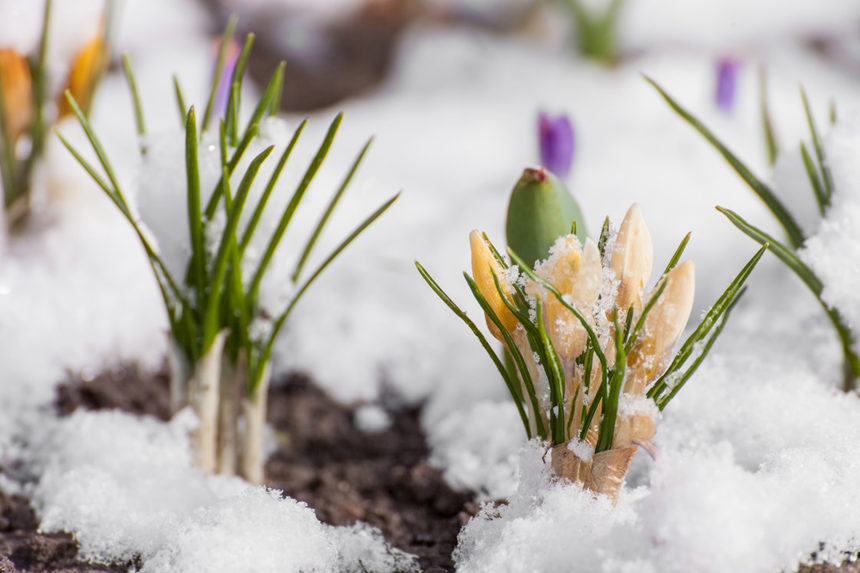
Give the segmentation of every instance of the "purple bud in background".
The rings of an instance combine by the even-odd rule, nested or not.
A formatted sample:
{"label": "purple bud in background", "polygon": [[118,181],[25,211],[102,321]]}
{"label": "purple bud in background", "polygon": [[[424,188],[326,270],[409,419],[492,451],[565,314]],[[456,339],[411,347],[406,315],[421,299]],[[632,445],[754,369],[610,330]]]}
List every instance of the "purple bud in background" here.
{"label": "purple bud in background", "polygon": [[717,62],[717,79],[715,95],[715,102],[718,108],[723,112],[728,114],[733,110],[735,98],[738,72],[741,64],[740,59],[729,56],[727,57],[721,57]]}
{"label": "purple bud in background", "polygon": [[566,178],[571,168],[575,144],[573,128],[567,116],[563,114],[555,117],[540,111],[538,119],[538,131],[539,147],[541,164],[560,179]]}
{"label": "purple bud in background", "polygon": [[[241,50],[238,43],[232,38],[226,49],[224,64],[217,88],[213,104],[213,108],[216,113],[223,116],[226,111],[232,80],[234,70]],[[215,44],[215,56],[216,60],[214,65],[217,67],[217,55],[220,48],[220,42]],[[215,69],[212,70],[214,76]]]}

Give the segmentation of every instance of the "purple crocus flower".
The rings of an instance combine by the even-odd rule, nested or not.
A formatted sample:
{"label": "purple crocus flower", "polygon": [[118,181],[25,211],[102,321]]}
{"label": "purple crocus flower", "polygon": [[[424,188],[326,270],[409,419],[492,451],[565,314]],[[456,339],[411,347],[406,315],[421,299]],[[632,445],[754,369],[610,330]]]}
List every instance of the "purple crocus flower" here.
{"label": "purple crocus flower", "polygon": [[540,112],[538,119],[538,133],[540,157],[542,165],[558,177],[562,179],[568,176],[571,168],[575,144],[573,128],[568,117],[563,114],[554,117],[544,112]]}
{"label": "purple crocus flower", "polygon": [[[232,78],[237,61],[241,51],[238,43],[232,38],[226,48],[224,64],[217,88],[215,97],[213,102],[214,110],[217,114],[222,115],[226,112],[230,90],[232,82]],[[217,66],[217,55],[220,45],[216,45],[216,57],[215,66]],[[213,67],[213,76],[216,70]]]}
{"label": "purple crocus flower", "polygon": [[719,58],[717,62],[717,81],[715,95],[715,102],[718,108],[723,112],[727,114],[731,112],[734,106],[738,73],[741,63],[739,59],[729,56]]}

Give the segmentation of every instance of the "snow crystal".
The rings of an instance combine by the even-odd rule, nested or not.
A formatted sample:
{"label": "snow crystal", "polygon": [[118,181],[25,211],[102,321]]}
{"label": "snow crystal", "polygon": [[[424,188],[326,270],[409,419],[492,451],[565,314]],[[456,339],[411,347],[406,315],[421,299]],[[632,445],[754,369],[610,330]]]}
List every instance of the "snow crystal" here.
{"label": "snow crystal", "polygon": [[569,440],[567,445],[567,449],[572,452],[580,459],[585,462],[591,461],[594,453],[594,446],[583,440],[576,438]]}
{"label": "snow crystal", "polygon": [[382,432],[391,426],[392,422],[391,416],[385,409],[378,405],[373,404],[369,404],[358,407],[354,415],[354,423],[357,429],[363,432],[370,433]]}

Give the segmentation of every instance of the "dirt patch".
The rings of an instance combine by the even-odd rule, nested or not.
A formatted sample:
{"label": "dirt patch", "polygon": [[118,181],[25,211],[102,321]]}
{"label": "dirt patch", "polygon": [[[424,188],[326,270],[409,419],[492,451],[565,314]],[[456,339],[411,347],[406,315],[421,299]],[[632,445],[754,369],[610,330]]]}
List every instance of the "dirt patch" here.
{"label": "dirt patch", "polygon": [[407,408],[391,413],[392,424],[382,432],[365,433],[356,429],[353,422],[354,410],[335,403],[305,377],[294,374],[287,384],[275,388],[270,395],[270,421],[279,434],[280,446],[276,453],[270,457],[266,467],[267,483],[314,507],[320,520],[337,525],[348,525],[360,520],[380,528],[390,543],[419,557],[422,568],[428,573],[454,570],[450,556],[456,544],[456,537],[461,527],[477,509],[472,493],[456,493],[444,483],[441,473],[426,463],[429,452],[419,424],[419,408]]}
{"label": "dirt patch", "polygon": [[76,541],[68,534],[41,534],[37,532],[37,522],[27,499],[19,496],[9,496],[0,492],[0,573],[33,573],[52,572],[69,573],[124,572],[128,570],[128,566],[111,566],[91,565],[77,560],[78,549]]}
{"label": "dirt patch", "polygon": [[[401,408],[390,412],[391,424],[386,430],[368,433],[357,430],[354,423],[355,409],[334,402],[305,375],[294,374],[272,388],[269,399],[269,420],[275,430],[278,447],[266,465],[267,484],[309,504],[320,520],[333,525],[349,525],[361,520],[379,528],[392,545],[418,556],[421,567],[427,573],[454,571],[451,556],[461,526],[478,510],[472,492],[454,492],[445,483],[440,472],[427,464],[429,452],[419,421],[420,407]],[[89,380],[72,380],[58,386],[56,406],[59,412],[67,415],[77,408],[96,409],[118,408],[133,413],[168,419],[168,382],[165,374],[146,375],[131,367],[103,373]],[[41,535],[36,533],[36,521],[25,498],[0,498],[0,513],[8,502],[10,515],[17,516],[7,528],[0,517],[0,573],[20,571],[126,571],[124,567],[106,568],[76,562],[77,546],[69,534]],[[3,558],[11,563],[5,570]]]}

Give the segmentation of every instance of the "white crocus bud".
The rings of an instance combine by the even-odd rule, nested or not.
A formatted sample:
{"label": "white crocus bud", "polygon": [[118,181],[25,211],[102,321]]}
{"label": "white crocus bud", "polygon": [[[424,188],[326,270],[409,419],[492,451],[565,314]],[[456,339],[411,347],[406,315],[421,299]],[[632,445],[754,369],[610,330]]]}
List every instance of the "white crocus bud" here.
{"label": "white crocus bud", "polygon": [[616,305],[620,310],[625,311],[632,305],[637,312],[641,310],[642,303],[640,293],[650,277],[653,263],[653,249],[651,237],[639,208],[634,204],[628,210],[620,227],[611,256],[611,266],[619,283],[616,301]]}

